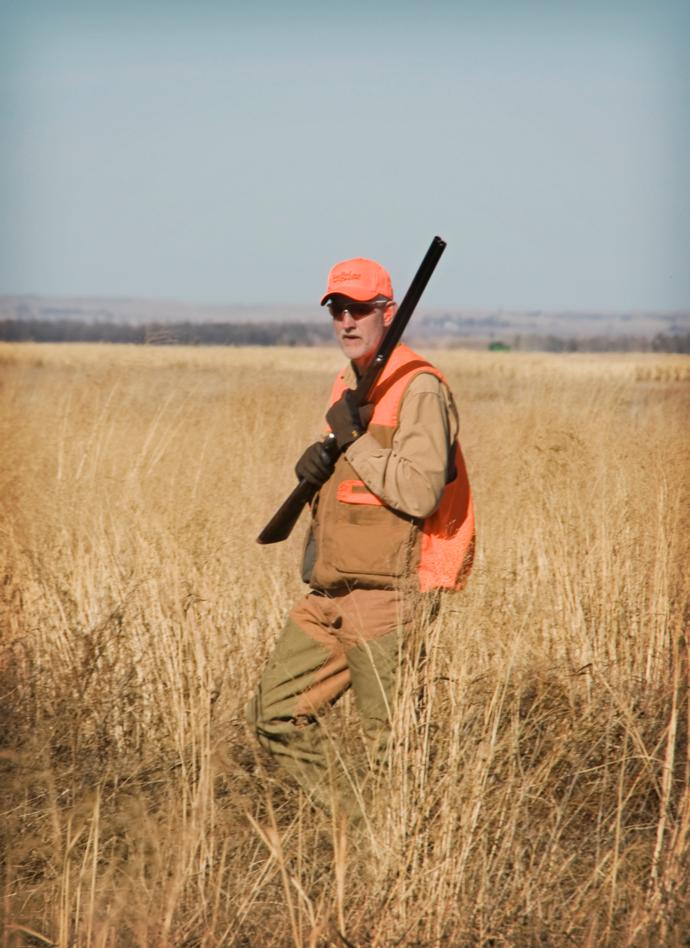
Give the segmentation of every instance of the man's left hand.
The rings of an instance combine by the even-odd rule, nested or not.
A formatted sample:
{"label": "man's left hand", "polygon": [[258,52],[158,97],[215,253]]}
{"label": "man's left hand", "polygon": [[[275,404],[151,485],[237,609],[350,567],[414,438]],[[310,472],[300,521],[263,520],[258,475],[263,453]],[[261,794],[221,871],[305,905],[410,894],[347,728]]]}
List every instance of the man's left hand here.
{"label": "man's left hand", "polygon": [[326,414],[326,420],[334,435],[339,448],[342,452],[353,442],[363,434],[371,419],[373,412],[373,405],[367,404],[357,408],[354,403],[354,390],[346,389],[340,399],[332,405]]}

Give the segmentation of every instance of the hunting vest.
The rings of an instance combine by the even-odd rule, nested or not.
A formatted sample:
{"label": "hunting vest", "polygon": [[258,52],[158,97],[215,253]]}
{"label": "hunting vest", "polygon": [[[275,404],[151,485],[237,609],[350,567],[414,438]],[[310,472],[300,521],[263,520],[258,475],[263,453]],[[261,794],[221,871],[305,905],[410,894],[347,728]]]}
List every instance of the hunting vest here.
{"label": "hunting vest", "polygon": [[[462,588],[472,565],[475,532],[472,498],[463,456],[456,441],[449,463],[448,480],[437,509],[426,519],[415,518],[393,510],[367,488],[342,453],[332,475],[312,501],[312,522],[305,555],[305,579],[314,588],[328,591],[350,585],[368,588],[393,588],[411,585],[421,591]],[[432,374],[446,384],[442,373],[402,343],[394,351],[375,386],[370,400],[375,408],[367,431],[385,448],[391,448],[399,422],[399,409],[410,381],[419,373]],[[342,372],[336,379],[331,394],[330,405],[338,400],[347,386]]]}

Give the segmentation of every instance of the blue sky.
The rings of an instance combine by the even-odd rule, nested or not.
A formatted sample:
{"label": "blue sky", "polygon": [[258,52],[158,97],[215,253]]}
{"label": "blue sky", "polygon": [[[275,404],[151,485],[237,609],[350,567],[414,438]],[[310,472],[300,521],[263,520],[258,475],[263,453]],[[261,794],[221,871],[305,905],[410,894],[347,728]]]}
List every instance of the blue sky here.
{"label": "blue sky", "polygon": [[425,297],[427,305],[457,307],[640,309],[690,307],[689,67],[690,2],[515,2],[284,3],[88,3],[0,2],[0,293],[132,296],[226,303],[309,303],[318,299],[330,263],[353,255],[373,256],[389,267],[400,296],[433,234],[442,234],[449,246]]}

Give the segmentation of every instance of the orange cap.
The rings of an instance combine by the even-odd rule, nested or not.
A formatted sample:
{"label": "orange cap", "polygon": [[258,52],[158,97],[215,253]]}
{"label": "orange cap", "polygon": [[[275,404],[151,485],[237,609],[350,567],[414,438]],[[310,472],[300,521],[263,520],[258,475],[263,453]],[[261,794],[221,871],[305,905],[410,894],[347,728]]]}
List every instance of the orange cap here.
{"label": "orange cap", "polygon": [[376,261],[364,258],[353,258],[335,264],[328,273],[327,290],[321,301],[322,307],[333,294],[341,294],[357,301],[368,301],[380,296],[393,300],[393,291],[390,277],[387,271]]}

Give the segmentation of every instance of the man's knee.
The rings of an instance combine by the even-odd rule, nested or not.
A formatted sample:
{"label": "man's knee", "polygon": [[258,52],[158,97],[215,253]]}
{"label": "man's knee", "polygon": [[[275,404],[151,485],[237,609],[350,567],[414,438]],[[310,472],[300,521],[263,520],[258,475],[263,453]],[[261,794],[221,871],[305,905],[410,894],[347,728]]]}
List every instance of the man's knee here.
{"label": "man's knee", "polygon": [[257,692],[248,703],[245,710],[246,719],[260,747],[267,752],[272,753],[273,749],[273,737],[270,723],[265,714],[260,698],[260,693]]}
{"label": "man's knee", "polygon": [[251,729],[262,746],[268,747],[267,737],[271,730],[269,718],[265,711],[259,690],[247,704],[245,711],[246,719]]}
{"label": "man's knee", "polygon": [[267,711],[262,702],[259,690],[246,706],[246,720],[262,747],[267,750],[271,750],[275,744],[289,745],[294,739],[299,737],[317,723],[315,716],[307,714],[300,714],[290,717],[272,717]]}

